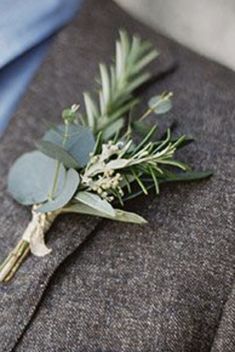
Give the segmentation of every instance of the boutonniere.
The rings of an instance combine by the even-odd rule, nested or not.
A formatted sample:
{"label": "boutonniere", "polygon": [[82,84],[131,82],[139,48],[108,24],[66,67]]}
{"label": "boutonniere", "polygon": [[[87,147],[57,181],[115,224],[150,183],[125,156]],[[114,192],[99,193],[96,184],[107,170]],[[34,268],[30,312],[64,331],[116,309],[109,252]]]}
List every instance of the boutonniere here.
{"label": "boutonniere", "polygon": [[15,200],[24,206],[32,206],[32,219],[18,244],[0,266],[0,282],[9,282],[29,252],[40,257],[47,255],[52,251],[46,246],[44,238],[54,221],[60,214],[67,213],[87,214],[112,220],[143,224],[147,221],[140,215],[123,210],[124,204],[130,199],[142,194],[147,195],[153,188],[158,195],[160,186],[163,182],[195,180],[210,176],[211,172],[196,172],[176,157],[176,151],[190,141],[185,135],[175,138],[169,127],[163,136],[156,138],[158,125],[150,126],[145,121],[152,114],[160,115],[168,112],[172,105],[172,93],[165,92],[150,99],[145,112],[140,116],[136,116],[135,109],[140,100],[134,96],[134,91],[150,78],[150,74],[145,71],[145,67],[159,55],[149,43],[134,35],[131,39],[125,31],[121,31],[119,39],[116,43],[116,53],[115,62],[109,66],[100,63],[99,69],[100,73],[98,95],[95,99],[90,93],[84,93],[84,112],[80,111],[79,105],[75,105],[63,111],[61,124],[48,130],[37,145],[37,150],[25,154],[15,161],[9,172],[8,183],[8,191]]}

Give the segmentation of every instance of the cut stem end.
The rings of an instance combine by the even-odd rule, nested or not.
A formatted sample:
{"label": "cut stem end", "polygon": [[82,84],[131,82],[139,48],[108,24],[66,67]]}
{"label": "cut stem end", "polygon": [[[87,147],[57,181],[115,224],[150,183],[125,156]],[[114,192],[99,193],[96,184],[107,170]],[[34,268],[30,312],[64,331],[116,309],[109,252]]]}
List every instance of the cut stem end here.
{"label": "cut stem end", "polygon": [[17,271],[27,256],[29,254],[30,250],[29,242],[25,241],[26,240],[21,240],[17,245],[9,254],[3,263],[1,264],[0,269],[0,282],[5,283],[9,282]]}

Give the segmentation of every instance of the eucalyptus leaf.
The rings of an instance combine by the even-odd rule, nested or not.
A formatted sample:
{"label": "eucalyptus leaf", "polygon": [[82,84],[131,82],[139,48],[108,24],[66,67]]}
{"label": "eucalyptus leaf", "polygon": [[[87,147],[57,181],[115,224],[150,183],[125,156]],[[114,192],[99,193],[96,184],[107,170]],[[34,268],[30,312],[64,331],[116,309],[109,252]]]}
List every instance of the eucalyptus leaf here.
{"label": "eucalyptus leaf", "polygon": [[170,98],[170,95],[158,95],[151,98],[148,103],[150,109],[151,109],[157,114],[164,114],[172,109],[172,102]]}
{"label": "eucalyptus leaf", "polygon": [[[56,161],[46,156],[38,151],[32,151],[34,152],[27,153],[21,156],[13,165],[10,170],[8,178],[8,190],[12,197],[20,203],[26,205],[38,204],[48,200],[48,195],[51,190],[55,173]],[[65,178],[65,169],[63,165],[61,165],[59,171],[57,195],[61,192],[64,186]]]}
{"label": "eucalyptus leaf", "polygon": [[71,213],[69,212],[76,213],[85,214],[104,218],[116,221],[127,222],[138,224],[142,224],[146,223],[146,220],[142,217],[137,214],[129,212],[124,211],[119,209],[114,209],[114,214],[113,216],[109,215],[101,210],[95,209],[85,204],[83,204],[79,202],[76,203],[64,209],[63,211],[67,213]]}
{"label": "eucalyptus leaf", "polygon": [[[95,140],[93,135],[90,129],[77,124],[70,124],[67,128],[67,132],[65,125],[59,125],[55,128],[48,131],[43,137],[43,141],[49,142],[54,144],[65,150],[76,162],[79,167],[84,167],[87,163],[89,159],[90,154],[93,150],[95,145]],[[69,166],[74,168],[76,166]],[[70,165],[71,158],[69,162]]]}
{"label": "eucalyptus leaf", "polygon": [[84,191],[83,191],[76,194],[75,198],[83,204],[90,207],[91,208],[96,211],[101,212],[107,215],[108,216],[114,216],[115,214],[115,212],[113,208],[110,203],[109,204],[106,200],[102,199],[96,194],[90,192]]}
{"label": "eucalyptus leaf", "polygon": [[70,168],[79,168],[79,165],[77,161],[62,147],[51,142],[42,140],[38,145],[39,150],[46,155],[63,163],[65,167]]}
{"label": "eucalyptus leaf", "polygon": [[64,188],[62,192],[54,199],[45,203],[41,207],[37,209],[38,212],[45,213],[54,211],[62,208],[71,200],[79,185],[80,179],[79,175],[76,170],[72,169],[69,169],[66,174],[66,179]]}

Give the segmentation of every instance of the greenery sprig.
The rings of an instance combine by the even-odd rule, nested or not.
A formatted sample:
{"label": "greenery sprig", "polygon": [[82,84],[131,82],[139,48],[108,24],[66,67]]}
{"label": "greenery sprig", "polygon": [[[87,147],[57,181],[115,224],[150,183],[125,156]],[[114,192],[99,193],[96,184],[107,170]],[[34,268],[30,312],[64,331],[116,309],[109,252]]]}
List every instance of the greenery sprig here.
{"label": "greenery sprig", "polygon": [[118,131],[124,127],[125,121],[125,115],[140,101],[133,96],[133,92],[151,77],[150,73],[144,71],[145,67],[154,59],[158,56],[158,52],[154,49],[150,43],[146,41],[142,41],[139,37],[134,36],[131,41],[125,31],[120,31],[120,39],[116,43],[116,53],[115,62],[109,67],[104,64],[99,64],[100,74],[99,83],[100,87],[98,91],[98,101],[94,100],[90,93],[84,93],[84,99],[86,112],[82,118],[85,125],[91,128],[94,134],[102,131],[104,139],[109,139]]}
{"label": "greenery sprig", "polygon": [[[134,95],[135,90],[150,78],[150,74],[145,72],[145,67],[158,56],[157,51],[153,49],[150,43],[146,42],[135,36],[131,39],[125,31],[120,31],[120,37],[116,44],[116,57],[114,63],[109,66],[100,64],[99,88],[95,100],[91,93],[84,93],[84,112],[80,113],[80,106],[76,105],[64,110],[62,114],[63,123],[48,130],[42,139],[37,145],[38,150],[22,155],[13,165],[9,173],[8,184],[9,192],[15,200],[24,205],[32,206],[32,220],[25,231],[21,240],[0,267],[0,281],[6,282],[10,280],[24,259],[30,251],[37,256],[44,256],[51,251],[44,242],[44,236],[58,215],[73,212],[81,214],[87,214],[114,220],[142,224],[146,222],[144,218],[137,214],[124,211],[122,207],[126,201],[142,194],[147,195],[152,188],[159,194],[160,184],[164,182],[183,181],[200,179],[210,176],[212,172],[194,172],[183,162],[176,159],[176,151],[190,141],[185,135],[175,139],[168,127],[164,137],[156,140],[157,124],[150,128],[143,121],[152,114],[160,115],[168,112],[172,106],[172,93],[165,92],[150,99],[146,111],[140,116],[131,116],[132,108],[140,102]],[[136,144],[136,135],[142,136],[140,142]]]}

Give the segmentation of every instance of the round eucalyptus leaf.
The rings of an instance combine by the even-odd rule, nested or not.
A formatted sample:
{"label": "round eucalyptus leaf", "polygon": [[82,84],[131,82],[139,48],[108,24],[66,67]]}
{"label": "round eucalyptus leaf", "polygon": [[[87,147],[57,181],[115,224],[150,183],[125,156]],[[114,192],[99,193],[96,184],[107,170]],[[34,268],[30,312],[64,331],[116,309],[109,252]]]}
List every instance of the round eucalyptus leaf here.
{"label": "round eucalyptus leaf", "polygon": [[150,109],[151,109],[157,114],[162,114],[166,113],[171,110],[172,106],[172,102],[169,96],[158,95],[151,98],[148,103]]}
{"label": "round eucalyptus leaf", "polygon": [[[10,170],[8,178],[8,190],[14,199],[20,203],[26,205],[38,204],[48,200],[48,195],[52,188],[55,172],[56,164],[56,160],[50,158],[38,151],[32,151],[34,152],[27,153],[18,158],[13,165]],[[64,186],[66,172],[64,166],[60,164],[57,191],[57,196],[61,192]]]}
{"label": "round eucalyptus leaf", "polygon": [[54,199],[45,203],[41,207],[37,209],[37,211],[42,213],[51,212],[62,208],[71,200],[79,185],[80,179],[79,175],[76,170],[72,169],[69,169],[66,174],[66,178],[65,185],[61,193]]}
{"label": "round eucalyptus leaf", "polygon": [[39,150],[46,155],[63,163],[65,167],[70,168],[78,168],[79,166],[76,160],[62,147],[58,145],[51,142],[42,140],[38,145]]}
{"label": "round eucalyptus leaf", "polygon": [[70,156],[78,163],[79,167],[84,167],[87,163],[89,159],[90,155],[94,148],[95,144],[95,140],[93,135],[90,129],[77,124],[71,124],[68,126],[67,136],[68,137],[64,138],[65,132],[65,125],[59,125],[54,128],[47,131],[43,138],[43,141],[47,141],[59,146],[69,153]]}

